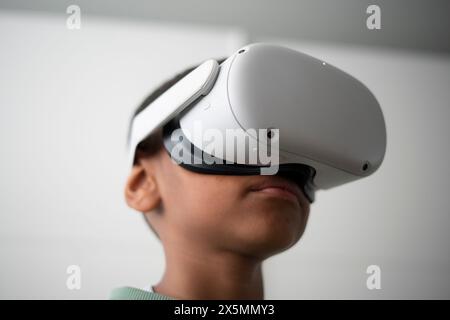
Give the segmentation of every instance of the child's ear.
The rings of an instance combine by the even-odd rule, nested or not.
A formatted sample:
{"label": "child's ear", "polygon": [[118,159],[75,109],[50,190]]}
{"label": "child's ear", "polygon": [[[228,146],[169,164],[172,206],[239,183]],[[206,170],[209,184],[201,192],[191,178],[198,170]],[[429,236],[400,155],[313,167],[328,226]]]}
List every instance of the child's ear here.
{"label": "child's ear", "polygon": [[134,165],[126,183],[125,190],[125,196],[128,206],[140,212],[148,212],[158,207],[161,200],[155,177],[152,173],[149,168],[145,168],[139,163]]}

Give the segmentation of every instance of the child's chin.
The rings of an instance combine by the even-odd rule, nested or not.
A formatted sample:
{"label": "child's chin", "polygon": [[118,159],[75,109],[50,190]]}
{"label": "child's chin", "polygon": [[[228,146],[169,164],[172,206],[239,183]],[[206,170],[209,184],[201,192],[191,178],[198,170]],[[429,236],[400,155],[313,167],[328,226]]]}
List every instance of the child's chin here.
{"label": "child's chin", "polygon": [[298,242],[302,235],[306,225],[308,214],[299,206],[287,201],[266,197],[249,197],[249,202],[246,202],[243,206],[236,210],[232,216],[233,222],[227,225],[231,228],[229,231],[233,239],[231,242],[234,248],[238,248],[249,255],[264,258],[283,251],[291,247]]}
{"label": "child's chin", "polygon": [[240,240],[249,254],[265,258],[277,253],[279,253],[291,247],[297,243],[303,234],[303,224],[298,221],[289,221],[289,219],[281,219],[268,224],[268,220],[261,221],[250,226],[248,226],[248,232],[242,235]]}
{"label": "child's chin", "polygon": [[299,238],[287,237],[286,235],[282,236],[273,236],[267,237],[258,241],[247,242],[245,252],[247,255],[264,259],[279,253],[283,252],[291,247],[297,242]]}

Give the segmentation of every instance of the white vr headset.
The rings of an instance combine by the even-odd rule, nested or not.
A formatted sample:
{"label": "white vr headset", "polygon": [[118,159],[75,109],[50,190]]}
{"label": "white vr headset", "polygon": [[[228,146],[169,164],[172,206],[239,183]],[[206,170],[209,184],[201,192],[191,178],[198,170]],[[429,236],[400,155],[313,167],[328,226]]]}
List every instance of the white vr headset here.
{"label": "white vr headset", "polygon": [[[283,47],[265,44],[252,44],[242,48],[219,65],[216,60],[208,60],[200,65],[170,88],[135,117],[132,122],[129,144],[130,163],[134,163],[136,150],[139,144],[158,129],[163,128],[164,145],[175,161],[188,170],[207,174],[250,175],[261,174],[261,168],[276,168],[275,172],[297,182],[310,202],[314,202],[314,190],[327,189],[370,175],[375,172],[382,163],[386,147],[386,130],[382,111],[375,97],[361,82],[344,72],[322,61],[302,53]],[[231,129],[241,132],[241,144],[253,141],[258,146],[267,146],[275,140],[277,149],[267,147],[278,154],[269,165],[260,161],[250,163],[249,159],[257,148],[236,149],[246,151],[245,157],[236,157],[235,146],[221,146],[214,148],[196,138],[194,132],[200,126],[203,131],[214,130],[226,136],[226,131]],[[257,135],[258,130],[264,130],[268,135]],[[273,132],[279,133],[274,138]]]}

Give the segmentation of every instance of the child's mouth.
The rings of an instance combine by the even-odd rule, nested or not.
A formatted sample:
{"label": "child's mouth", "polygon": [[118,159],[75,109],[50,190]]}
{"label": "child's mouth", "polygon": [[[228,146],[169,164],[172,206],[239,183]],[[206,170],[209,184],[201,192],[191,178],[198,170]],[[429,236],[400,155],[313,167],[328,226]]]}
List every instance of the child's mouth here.
{"label": "child's mouth", "polygon": [[253,192],[257,192],[264,195],[285,199],[295,203],[302,206],[301,195],[300,196],[301,191],[299,187],[295,184],[286,179],[278,177],[272,176],[269,178],[267,178],[252,186],[251,191]]}
{"label": "child's mouth", "polygon": [[299,202],[295,194],[285,189],[277,187],[268,187],[260,190],[255,190],[255,191],[268,194],[269,196],[273,196],[289,200],[294,202],[299,203]]}

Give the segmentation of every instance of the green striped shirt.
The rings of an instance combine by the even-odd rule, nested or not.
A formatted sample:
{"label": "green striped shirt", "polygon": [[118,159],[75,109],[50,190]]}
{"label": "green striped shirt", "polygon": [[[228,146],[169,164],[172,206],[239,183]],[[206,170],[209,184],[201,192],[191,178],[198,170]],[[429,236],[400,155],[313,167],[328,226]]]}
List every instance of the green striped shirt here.
{"label": "green striped shirt", "polygon": [[110,300],[173,300],[173,298],[153,292],[146,291],[141,289],[129,287],[122,287],[113,290],[110,295]]}

